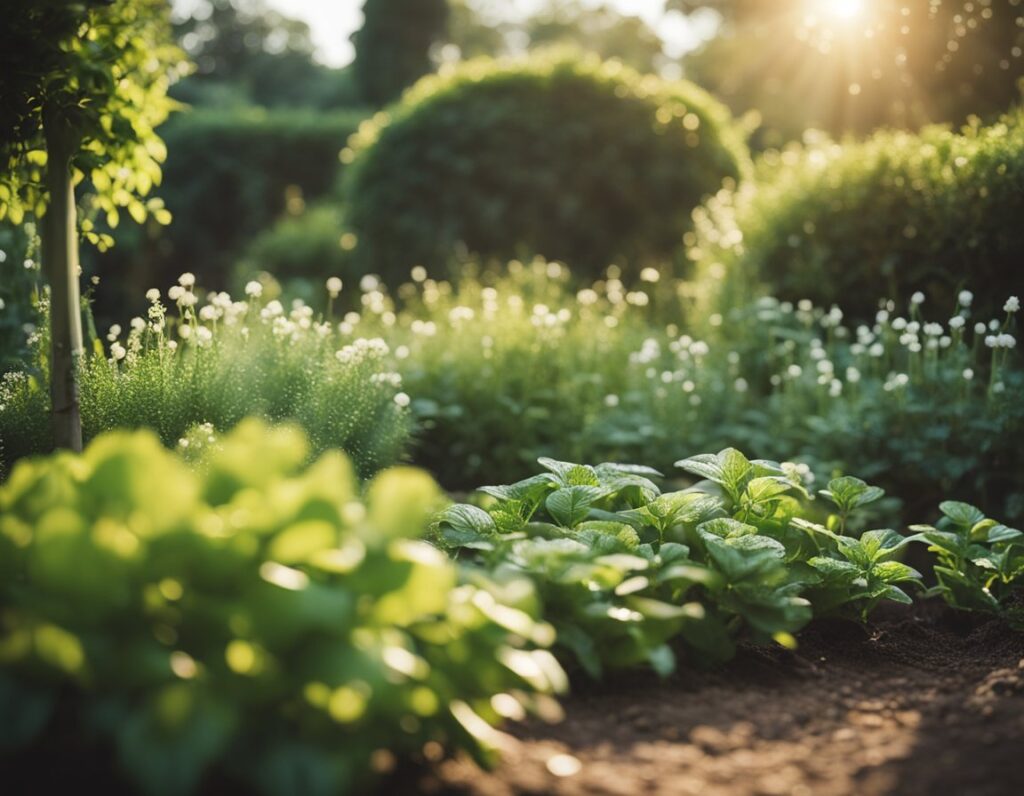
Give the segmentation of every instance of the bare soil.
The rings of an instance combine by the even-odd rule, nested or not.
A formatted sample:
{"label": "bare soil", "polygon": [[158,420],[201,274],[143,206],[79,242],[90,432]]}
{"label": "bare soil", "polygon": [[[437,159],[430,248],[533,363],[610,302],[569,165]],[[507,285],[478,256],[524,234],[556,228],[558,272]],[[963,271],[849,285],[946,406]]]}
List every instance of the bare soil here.
{"label": "bare soil", "polygon": [[684,668],[669,680],[661,681],[652,673],[636,672],[600,686],[583,684],[565,701],[566,719],[555,726],[533,721],[508,728],[512,736],[502,763],[492,772],[482,772],[467,760],[451,760],[389,792],[479,796],[510,796],[514,794],[659,794],[717,796],[763,795],[816,796],[892,794],[896,795],[995,796],[1024,794],[1024,637],[1000,621],[961,616],[933,604],[884,610],[869,627],[846,622],[816,622],[801,635],[798,651],[746,647],[732,663],[710,672]]}

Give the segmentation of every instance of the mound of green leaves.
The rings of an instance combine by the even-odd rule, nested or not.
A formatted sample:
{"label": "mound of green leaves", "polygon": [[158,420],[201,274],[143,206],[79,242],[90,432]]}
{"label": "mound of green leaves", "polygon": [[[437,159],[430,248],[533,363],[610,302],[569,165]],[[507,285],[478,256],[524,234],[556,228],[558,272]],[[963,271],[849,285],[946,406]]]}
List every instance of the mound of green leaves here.
{"label": "mound of green leaves", "polygon": [[662,261],[677,249],[694,207],[728,180],[735,183],[744,172],[749,154],[726,108],[695,85],[643,76],[616,62],[602,63],[594,57],[537,56],[525,61],[471,61],[442,76],[424,78],[405,94],[401,102],[359,128],[341,157],[352,162],[343,179],[350,226],[359,241],[353,253],[357,265],[396,281],[418,263],[441,272],[459,248],[486,257],[509,258],[526,252],[564,260],[584,272],[594,272],[614,261]]}
{"label": "mound of green leaves", "polygon": [[690,255],[698,261],[698,275],[707,280],[715,309],[724,313],[760,288],[786,300],[808,299],[823,304],[838,303],[850,314],[865,318],[876,309],[875,298],[881,292],[903,304],[918,290],[952,311],[958,290],[968,283],[977,290],[975,306],[985,320],[1019,289],[1018,268],[1024,257],[1024,232],[1019,221],[1024,211],[1024,118],[1019,110],[988,127],[971,126],[958,133],[931,127],[919,135],[883,130],[862,143],[813,145],[801,151],[769,154],[761,165],[761,180],[734,193],[725,192],[697,214],[697,238]]}
{"label": "mound of green leaves", "polygon": [[702,480],[682,491],[662,492],[655,480],[660,474],[648,467],[607,463],[593,466],[540,459],[545,472],[511,485],[482,487],[486,508],[467,504],[448,507],[435,521],[435,541],[451,550],[471,551],[481,565],[497,573],[526,573],[536,582],[547,618],[557,628],[559,648],[568,652],[594,677],[606,670],[646,662],[663,674],[673,670],[679,646],[697,660],[729,659],[740,638],[794,645],[793,635],[815,615],[837,614],[863,618],[883,599],[906,603],[912,600],[897,584],[918,581],[920,574],[895,559],[908,540],[892,530],[872,530],[855,537],[846,533],[850,513],[881,498],[882,491],[852,477],[834,479],[822,494],[836,509],[823,526],[793,466],[748,458],[735,449],[683,459],[677,465]]}
{"label": "mound of green leaves", "polygon": [[94,441],[82,455],[67,454],[21,462],[0,490],[0,763],[13,789],[46,791],[78,776],[77,763],[38,767],[30,761],[86,761],[102,789],[155,795],[229,792],[335,794],[363,787],[372,770],[434,746],[439,753],[461,748],[486,761],[497,735],[489,723],[530,706],[537,694],[558,688],[564,676],[545,645],[552,629],[537,620],[529,582],[508,580],[499,585],[475,575],[469,583],[439,550],[415,538],[438,506],[440,492],[428,475],[408,468],[385,471],[360,495],[349,460],[334,451],[306,467],[308,447],[299,431],[247,421],[191,469],[147,432],[108,434]]}
{"label": "mound of green leaves", "polygon": [[985,516],[977,507],[959,501],[946,501],[938,506],[942,515],[936,526],[926,525],[911,526],[917,533],[911,540],[926,544],[937,560],[934,569],[936,584],[927,594],[940,596],[951,606],[958,609],[982,611],[1004,616],[1024,627],[1024,610],[1010,599],[1024,584],[1024,533]]}

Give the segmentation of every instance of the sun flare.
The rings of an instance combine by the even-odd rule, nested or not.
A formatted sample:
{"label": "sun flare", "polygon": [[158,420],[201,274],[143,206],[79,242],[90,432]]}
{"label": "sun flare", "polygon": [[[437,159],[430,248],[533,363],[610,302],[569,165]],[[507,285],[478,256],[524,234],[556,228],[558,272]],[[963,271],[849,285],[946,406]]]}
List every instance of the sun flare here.
{"label": "sun flare", "polygon": [[862,15],[865,11],[866,5],[865,0],[820,0],[819,4],[825,12],[834,17],[846,20],[851,20]]}

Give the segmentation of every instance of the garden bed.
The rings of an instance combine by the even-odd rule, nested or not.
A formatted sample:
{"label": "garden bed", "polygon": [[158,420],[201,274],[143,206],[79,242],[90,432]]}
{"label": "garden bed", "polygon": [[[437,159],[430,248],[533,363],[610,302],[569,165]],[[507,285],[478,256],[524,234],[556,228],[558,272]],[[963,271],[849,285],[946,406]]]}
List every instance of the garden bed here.
{"label": "garden bed", "polygon": [[[531,722],[513,728],[515,738],[496,771],[484,773],[467,761],[450,761],[416,783],[419,792],[499,795],[527,793],[602,794],[676,794],[1010,794],[1024,792],[1024,769],[1018,760],[1024,735],[1024,636],[999,621],[956,615],[933,603],[910,607],[886,606],[868,627],[845,621],[816,621],[802,635],[799,649],[790,653],[778,647],[747,647],[728,665],[704,672],[684,668],[662,683],[651,673],[622,674],[603,686],[577,690],[565,703],[566,720],[554,726]],[[557,777],[547,767],[556,755],[570,755],[583,764],[577,774]],[[553,768],[573,761],[555,758]]]}

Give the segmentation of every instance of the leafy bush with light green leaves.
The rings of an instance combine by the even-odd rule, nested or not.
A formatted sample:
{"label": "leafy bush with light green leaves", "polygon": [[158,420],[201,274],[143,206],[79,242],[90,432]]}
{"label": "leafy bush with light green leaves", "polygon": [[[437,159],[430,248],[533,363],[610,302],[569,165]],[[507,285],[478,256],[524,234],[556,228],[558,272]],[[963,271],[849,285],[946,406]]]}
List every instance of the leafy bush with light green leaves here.
{"label": "leafy bush with light green leaves", "polygon": [[81,456],[65,453],[20,463],[0,490],[0,699],[0,758],[15,790],[79,776],[74,767],[42,772],[28,761],[64,759],[87,750],[101,787],[161,796],[232,790],[269,794],[354,792],[397,760],[465,750],[486,763],[501,737],[491,724],[539,705],[563,684],[564,675],[547,649],[553,630],[535,617],[537,604],[527,581],[466,576],[419,536],[443,497],[429,475],[406,467],[384,471],[360,492],[351,463],[334,451],[307,465],[309,449],[300,430],[248,420],[213,446],[191,469],[149,432],[115,432],[96,439]]}
{"label": "leafy bush with light green leaves", "polygon": [[484,505],[453,505],[437,516],[434,538],[444,548],[474,555],[481,565],[496,573],[526,573],[536,581],[547,619],[557,628],[559,649],[570,653],[589,674],[646,662],[665,675],[676,665],[672,642],[678,639],[688,654],[698,659],[729,659],[740,637],[794,646],[793,635],[815,615],[839,614],[865,618],[880,600],[911,601],[897,583],[919,581],[919,573],[893,559],[907,542],[892,530],[871,530],[854,537],[845,533],[850,512],[881,497],[882,491],[852,477],[833,480],[824,494],[839,511],[821,525],[795,465],[749,459],[734,448],[678,461],[676,465],[703,480],[688,489],[663,493],[654,480],[661,475],[649,467],[608,463],[591,466],[541,459],[545,472],[510,485],[483,487]]}
{"label": "leafy bush with light green leaves", "polygon": [[[399,460],[408,438],[407,398],[399,392],[400,378],[387,364],[388,345],[381,339],[339,338],[338,329],[300,302],[287,310],[278,299],[263,299],[261,286],[252,282],[244,301],[213,291],[200,302],[193,274],[186,274],[168,293],[169,309],[156,289],[150,291],[148,316],[109,329],[106,348],[97,338],[79,371],[83,428],[86,440],[113,428],[151,427],[168,446],[176,446],[194,424],[207,423],[224,432],[247,416],[257,414],[275,421],[291,420],[302,425],[316,452],[338,447],[350,455],[363,476]],[[50,445],[46,329],[36,336],[34,367],[7,374],[0,386],[0,457],[7,468],[24,456],[49,451]]]}
{"label": "leafy bush with light green leaves", "polygon": [[884,130],[862,143],[812,143],[804,149],[765,154],[760,177],[734,192],[723,192],[696,213],[696,236],[690,239],[690,255],[697,263],[697,275],[706,292],[706,312],[725,312],[765,294],[792,301],[807,299],[827,306],[836,302],[857,319],[867,319],[877,308],[875,301],[880,292],[904,304],[915,291],[923,291],[943,307],[954,308],[958,291],[968,284],[978,292],[976,308],[986,314],[995,312],[1009,294],[1020,292],[1017,265],[1024,260],[1024,231],[1017,221],[1024,213],[1024,111],[1015,111],[988,128],[975,124],[958,133],[931,127],[918,135]]}
{"label": "leafy bush with light green leaves", "polygon": [[489,258],[541,255],[564,260],[582,273],[594,273],[614,261],[638,266],[670,259],[691,222],[690,213],[702,198],[740,180],[750,160],[743,137],[726,108],[694,84],[642,75],[616,61],[602,63],[596,56],[555,53],[517,60],[472,60],[438,76],[428,76],[407,91],[402,100],[360,127],[341,156],[351,163],[342,179],[347,219],[358,240],[352,256],[363,271],[375,271],[392,283],[418,263],[440,272],[459,248]]}
{"label": "leafy bush with light green leaves", "polygon": [[987,517],[976,506],[956,501],[945,501],[938,506],[942,515],[936,526],[926,525],[910,526],[917,533],[911,540],[926,544],[937,560],[934,569],[936,584],[927,594],[941,596],[948,604],[958,609],[983,611],[1002,615],[1024,627],[1024,608],[1010,598],[1024,586],[1024,533]]}

